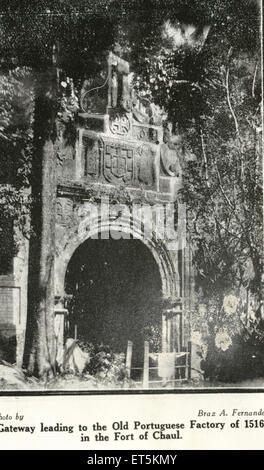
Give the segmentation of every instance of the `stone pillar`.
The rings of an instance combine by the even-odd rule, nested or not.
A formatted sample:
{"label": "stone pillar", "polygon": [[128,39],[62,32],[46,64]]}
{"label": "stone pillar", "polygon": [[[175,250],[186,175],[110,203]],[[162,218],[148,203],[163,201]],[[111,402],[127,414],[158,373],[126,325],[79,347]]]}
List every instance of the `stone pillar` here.
{"label": "stone pillar", "polygon": [[162,314],[162,352],[177,352],[182,351],[182,304],[180,300],[174,304],[172,308],[167,308]]}
{"label": "stone pillar", "polygon": [[60,299],[56,299],[55,301],[54,318],[54,325],[56,344],[56,361],[59,367],[63,364],[64,350],[64,331],[65,319],[68,315],[68,311],[65,307],[64,309],[63,301]]}

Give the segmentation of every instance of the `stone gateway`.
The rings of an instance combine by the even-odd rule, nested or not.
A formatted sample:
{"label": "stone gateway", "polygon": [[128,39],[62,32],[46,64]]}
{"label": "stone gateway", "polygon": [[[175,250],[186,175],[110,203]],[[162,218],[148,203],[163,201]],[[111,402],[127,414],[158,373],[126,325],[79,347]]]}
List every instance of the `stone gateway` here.
{"label": "stone gateway", "polygon": [[[178,353],[187,352],[190,339],[190,310],[193,288],[191,253],[181,223],[178,200],[182,182],[182,162],[184,157],[171,131],[164,131],[161,114],[153,104],[144,102],[137,96],[131,84],[129,64],[110,52],[108,60],[109,79],[105,89],[105,107],[85,107],[90,91],[86,90],[81,97],[81,107],[76,122],[76,142],[71,145],[64,135],[63,121],[57,158],[56,238],[54,287],[55,291],[55,324],[57,360],[63,363],[64,347],[68,338],[77,338],[82,334],[85,340],[98,343],[106,342],[117,352],[124,352],[128,341],[134,341],[136,351],[143,347],[144,340],[143,331],[157,329],[160,340],[159,353]],[[6,289],[7,316],[0,317],[8,335],[15,331],[17,346],[16,357],[18,366],[22,364],[27,312],[28,246],[26,242],[14,262],[14,274],[2,278],[1,287]],[[170,219],[174,230],[165,231]],[[103,211],[104,204],[108,205],[107,216]]]}

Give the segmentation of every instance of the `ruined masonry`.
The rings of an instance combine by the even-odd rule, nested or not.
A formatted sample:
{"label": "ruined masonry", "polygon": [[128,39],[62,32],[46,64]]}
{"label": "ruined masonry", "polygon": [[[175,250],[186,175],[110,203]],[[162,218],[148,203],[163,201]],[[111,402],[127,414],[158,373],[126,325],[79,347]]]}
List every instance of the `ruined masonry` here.
{"label": "ruined masonry", "polygon": [[[111,53],[108,58],[108,72],[106,84],[99,92],[83,89],[81,100],[82,110],[78,112],[78,122],[76,126],[76,145],[71,144],[61,137],[61,143],[57,158],[58,181],[57,192],[55,284],[55,328],[59,347],[63,347],[69,326],[68,311],[69,294],[66,290],[65,279],[69,264],[76,250],[86,241],[101,234],[114,230],[117,217],[111,198],[114,193],[127,210],[122,220],[122,231],[141,241],[150,252],[156,264],[161,279],[161,295],[163,300],[168,300],[169,307],[163,308],[160,313],[161,318],[162,340],[161,352],[186,351],[190,337],[190,314],[193,284],[189,246],[159,232],[159,223],[154,224],[154,229],[147,230],[139,209],[138,220],[131,215],[131,204],[147,205],[151,208],[153,220],[157,222],[157,207],[173,207],[173,216],[179,227],[180,221],[177,200],[182,181],[182,173],[184,153],[178,144],[177,136],[173,136],[169,126],[165,127],[162,111],[147,100],[138,98],[131,84],[131,75],[128,63]],[[22,360],[27,307],[27,243],[15,259],[13,273],[7,276],[1,276],[1,289],[4,289],[3,301],[0,307],[1,331],[5,330],[7,335],[17,335],[17,363],[21,366]],[[104,218],[101,212],[101,202],[110,201],[109,217]],[[91,212],[91,195],[94,206],[99,209]],[[117,256],[116,263],[120,263]]]}

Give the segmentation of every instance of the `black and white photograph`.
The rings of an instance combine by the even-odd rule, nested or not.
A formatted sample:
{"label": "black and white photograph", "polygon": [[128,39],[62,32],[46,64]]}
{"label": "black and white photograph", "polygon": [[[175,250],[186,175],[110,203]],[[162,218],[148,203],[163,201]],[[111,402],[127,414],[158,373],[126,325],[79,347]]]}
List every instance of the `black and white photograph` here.
{"label": "black and white photograph", "polygon": [[83,394],[178,393],[227,390],[264,390],[263,226],[262,123],[263,74],[261,1],[252,0],[1,0],[0,9],[0,394]]}

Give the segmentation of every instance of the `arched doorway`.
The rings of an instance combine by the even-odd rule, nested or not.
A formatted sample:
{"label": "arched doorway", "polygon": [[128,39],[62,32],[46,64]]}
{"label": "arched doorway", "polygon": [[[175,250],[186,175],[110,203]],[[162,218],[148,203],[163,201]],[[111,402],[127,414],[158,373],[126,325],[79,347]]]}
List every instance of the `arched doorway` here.
{"label": "arched doorway", "polygon": [[123,238],[116,240],[112,232],[113,238],[104,239],[102,235],[98,233],[98,239],[89,238],[78,247],[73,254],[68,264],[65,279],[65,292],[73,296],[70,317],[70,335],[77,331],[77,336],[82,339],[93,344],[100,344],[109,345],[114,352],[125,352],[128,339],[134,343],[134,356],[142,356],[144,339],[148,339],[153,349],[161,349],[162,322],[161,302],[162,294],[162,285],[159,268],[157,263],[148,247],[140,240]]}

